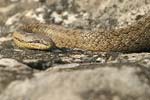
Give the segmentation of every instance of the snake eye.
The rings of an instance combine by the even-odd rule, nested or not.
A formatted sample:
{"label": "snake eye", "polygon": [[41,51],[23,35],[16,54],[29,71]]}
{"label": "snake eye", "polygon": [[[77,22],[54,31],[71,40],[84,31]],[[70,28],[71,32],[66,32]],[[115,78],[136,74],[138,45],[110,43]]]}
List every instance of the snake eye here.
{"label": "snake eye", "polygon": [[46,45],[48,45],[52,42],[46,41],[43,39],[39,40],[41,39],[36,39],[28,42],[31,43],[36,43]]}
{"label": "snake eye", "polygon": [[34,43],[41,43],[41,41],[39,40],[35,40],[30,42]]}

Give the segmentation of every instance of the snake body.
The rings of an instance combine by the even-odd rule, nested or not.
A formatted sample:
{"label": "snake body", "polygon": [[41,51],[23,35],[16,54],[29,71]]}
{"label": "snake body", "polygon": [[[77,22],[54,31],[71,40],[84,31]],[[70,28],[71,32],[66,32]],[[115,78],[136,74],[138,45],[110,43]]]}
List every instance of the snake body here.
{"label": "snake body", "polygon": [[96,31],[83,30],[67,28],[55,25],[39,24],[32,24],[24,25],[17,31],[13,33],[13,38],[16,44],[20,47],[28,48],[33,49],[48,49],[56,46],[60,48],[64,47],[69,48],[77,48],[94,51],[107,52],[111,51],[114,52],[133,52],[146,51],[150,49],[150,16],[145,16],[139,20],[135,23],[133,23],[133,24],[123,28],[115,29],[110,30],[100,29]]}

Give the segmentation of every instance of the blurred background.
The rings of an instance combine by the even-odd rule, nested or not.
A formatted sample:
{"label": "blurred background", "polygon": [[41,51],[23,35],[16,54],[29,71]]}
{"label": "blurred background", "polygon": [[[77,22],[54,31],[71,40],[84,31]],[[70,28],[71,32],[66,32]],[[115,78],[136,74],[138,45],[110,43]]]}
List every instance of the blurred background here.
{"label": "blurred background", "polygon": [[75,28],[88,29],[94,29],[103,28],[107,29],[123,27],[132,23],[139,19],[144,15],[150,11],[150,0],[0,0],[0,25],[3,26],[3,25],[8,26],[13,30],[17,29],[18,26],[25,23],[33,23],[35,22],[46,23],[50,24],[51,23],[67,26]]}
{"label": "blurred background", "polygon": [[21,49],[16,46],[12,40],[12,33],[20,26],[27,23],[39,23],[54,24],[61,25],[65,27],[69,27],[77,29],[90,30],[96,30],[100,28],[107,30],[114,28],[117,29],[131,24],[135,22],[147,14],[150,14],[150,0],[0,0],[0,100],[69,100],[150,100],[150,53],[147,52],[143,53],[131,53],[127,54],[115,52],[108,53],[102,52],[99,53],[68,49],[64,50],[56,50],[51,52],[47,51],[31,50],[25,49]]}

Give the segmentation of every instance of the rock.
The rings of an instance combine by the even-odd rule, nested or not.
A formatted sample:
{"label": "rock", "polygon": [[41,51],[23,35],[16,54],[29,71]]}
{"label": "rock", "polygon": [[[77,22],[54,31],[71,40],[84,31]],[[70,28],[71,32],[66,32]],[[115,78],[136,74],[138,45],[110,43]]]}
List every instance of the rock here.
{"label": "rock", "polygon": [[7,85],[11,83],[12,81],[17,80],[23,80],[29,78],[33,77],[32,76],[33,70],[27,66],[16,61],[17,60],[6,58],[1,58],[0,61],[0,94],[7,86]]}
{"label": "rock", "polygon": [[61,14],[60,16],[57,12],[53,12],[51,15],[51,16],[54,20],[54,23],[58,24],[62,23],[63,19],[62,20]]}
{"label": "rock", "polygon": [[[42,73],[39,73],[35,75],[36,77],[29,80],[30,79],[28,79],[24,81],[15,81],[9,85],[7,89],[0,95],[0,99],[3,100],[22,100],[26,99],[33,100],[46,100],[50,99],[55,100],[111,100],[148,100],[149,97],[150,99],[150,90],[148,78],[144,72],[147,71],[143,69],[143,67],[137,65],[131,64],[124,64],[100,65],[96,64],[98,65],[93,65],[79,66],[80,70],[60,71],[50,71]],[[147,72],[150,73],[150,71]]]}

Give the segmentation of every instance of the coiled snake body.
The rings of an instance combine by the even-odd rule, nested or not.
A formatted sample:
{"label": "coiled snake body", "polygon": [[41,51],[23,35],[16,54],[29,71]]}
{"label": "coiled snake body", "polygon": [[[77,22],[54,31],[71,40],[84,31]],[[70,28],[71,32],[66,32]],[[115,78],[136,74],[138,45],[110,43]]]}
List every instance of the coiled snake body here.
{"label": "coiled snake body", "polygon": [[22,26],[19,30],[13,33],[13,39],[16,44],[20,47],[28,48],[33,49],[41,49],[43,50],[51,48],[56,46],[60,48],[64,47],[69,48],[77,48],[94,51],[107,52],[111,51],[116,52],[114,51],[121,52],[133,52],[146,51],[150,49],[150,16],[145,16],[135,23],[131,25],[124,28],[109,30],[107,30],[101,29],[97,31],[77,30],[54,25],[38,24],[31,24]]}

